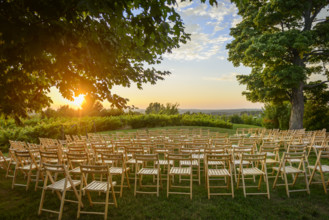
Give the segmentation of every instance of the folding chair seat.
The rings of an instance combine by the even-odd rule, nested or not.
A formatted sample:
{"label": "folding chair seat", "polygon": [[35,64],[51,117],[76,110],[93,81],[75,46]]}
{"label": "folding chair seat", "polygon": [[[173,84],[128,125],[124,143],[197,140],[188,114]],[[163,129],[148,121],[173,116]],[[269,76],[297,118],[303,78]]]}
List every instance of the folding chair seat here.
{"label": "folding chair seat", "polygon": [[[192,165],[192,161],[191,154],[168,154],[168,158],[167,156],[168,161],[172,161],[174,161],[174,166],[170,167],[170,166],[169,162],[168,162],[167,185],[167,197],[169,197],[169,194],[177,194],[190,195],[190,199],[192,199],[192,191],[193,177],[192,168],[191,166],[185,167],[177,167],[175,166],[175,162],[179,163],[179,161],[189,161]],[[170,182],[172,177],[174,182],[174,177],[175,175],[182,176],[189,176],[189,186],[182,186],[174,185]],[[184,192],[170,191],[171,188],[189,189],[189,192]]]}
{"label": "folding chair seat", "polygon": [[[277,172],[277,174],[273,184],[273,188],[284,185],[286,188],[286,192],[288,197],[290,197],[290,193],[292,192],[296,192],[305,191],[309,194],[310,194],[308,178],[307,177],[307,173],[305,163],[306,153],[305,151],[303,152],[287,153],[285,152],[282,157],[279,167],[273,167],[273,170]],[[289,185],[295,186],[298,176],[303,173],[306,186],[306,188],[304,189],[291,190],[289,189]],[[281,176],[283,173],[284,179],[284,184],[277,184],[278,179],[280,174]],[[290,184],[288,181],[287,175],[288,175],[291,174],[293,178],[293,182]],[[298,164],[289,162],[292,160],[297,161],[297,160],[301,161]],[[289,163],[289,167],[285,164]]]}
{"label": "folding chair seat", "polygon": [[110,175],[115,176],[120,176],[121,180],[120,181],[120,192],[117,192],[113,191],[116,193],[120,193],[120,197],[122,197],[124,182],[124,181],[126,177],[127,185],[126,185],[129,189],[130,187],[130,186],[128,174],[130,170],[130,168],[126,166],[125,158],[124,157],[122,153],[104,153],[104,151],[101,155],[103,163],[103,165],[110,165],[106,162],[108,161],[112,161],[109,171]]}
{"label": "folding chair seat", "polygon": [[[111,204],[115,205],[117,208],[117,203],[114,188],[116,184],[112,179],[112,175],[110,174],[108,165],[81,165],[81,180],[79,198],[78,212],[77,216],[79,219],[81,214],[87,214],[104,215],[104,219],[106,220],[108,215],[108,205]],[[105,209],[104,212],[93,212],[89,211],[81,210],[82,199],[82,195],[86,193],[90,204],[90,206],[97,205],[104,205]],[[91,195],[92,192],[105,193],[105,202],[93,201]],[[96,181],[95,177],[100,175],[106,177],[105,181]],[[111,190],[113,202],[109,204],[109,196]],[[90,183],[88,179],[91,175],[92,180]]]}
{"label": "folding chair seat", "polygon": [[[39,208],[38,215],[41,215],[42,211],[58,214],[58,219],[60,220],[62,217],[65,202],[80,203],[80,206],[83,207],[83,203],[79,200],[80,196],[76,188],[82,182],[79,180],[72,180],[67,169],[66,165],[62,164],[58,165],[56,164],[45,164],[44,162],[43,167],[46,173],[46,177],[44,183]],[[61,202],[60,205],[59,211],[52,210],[43,208],[45,200],[46,191],[56,192],[57,196]],[[66,193],[73,190],[76,200],[70,200],[66,199]],[[52,177],[59,174],[65,175],[63,179],[56,181]],[[47,182],[50,181],[50,184]]]}
{"label": "folding chair seat", "polygon": [[[135,157],[136,164],[135,165],[136,169],[135,176],[135,181],[134,194],[136,197],[136,193],[152,194],[156,194],[158,198],[159,196],[159,191],[160,183],[162,187],[161,176],[161,172],[160,167],[159,158],[157,154],[146,154],[140,155],[136,154]],[[142,185],[143,180],[142,179],[143,176],[151,176],[155,177],[152,179],[156,178],[156,185]],[[141,191],[142,187],[144,188],[155,187],[156,191],[155,192],[145,191]],[[139,180],[139,185],[140,189],[138,191],[137,188],[137,180]],[[137,161],[142,161],[142,163],[138,163]]]}
{"label": "folding chair seat", "polygon": [[[209,200],[211,195],[231,195],[233,199],[234,197],[233,177],[232,172],[232,159],[231,155],[225,154],[218,154],[218,150],[216,153],[210,151],[206,151],[205,163],[206,185]],[[217,192],[211,192],[211,188],[226,188],[228,191],[230,187],[231,184],[231,192],[229,193]],[[215,181],[219,182],[220,181],[224,181],[227,183],[226,186],[220,185],[212,185],[211,186],[210,181]]]}
{"label": "folding chair seat", "polygon": [[[270,199],[269,185],[268,180],[266,162],[266,155],[265,153],[263,154],[242,154],[241,161],[239,168],[237,169],[239,173],[238,175],[237,188],[239,188],[240,178],[242,178],[242,186],[245,198],[248,195],[267,195],[268,199]],[[259,179],[258,186],[248,186],[246,185],[245,176],[260,176]],[[253,188],[257,187],[259,191],[261,187],[261,183],[263,179],[264,179],[266,186],[266,191],[265,193],[261,192],[257,193],[252,192],[252,193],[246,191],[246,188]],[[253,166],[247,166],[247,167],[243,165],[242,161],[250,162],[249,163]]]}
{"label": "folding chair seat", "polygon": [[[309,166],[310,169],[313,170],[310,177],[309,184],[322,184],[325,194],[327,194],[327,186],[329,183],[329,178],[326,182],[325,177],[325,173],[329,173],[329,165],[323,164],[321,163],[324,162],[328,163],[329,156],[329,152],[328,149],[321,149],[318,154],[317,159],[314,166]],[[321,180],[322,181],[318,182],[313,181],[315,176],[316,171],[317,172],[320,173]]]}
{"label": "folding chair seat", "polygon": [[[14,189],[14,186],[25,186],[27,191],[31,182],[32,181],[36,181],[36,175],[33,175],[34,170],[36,172],[38,168],[38,165],[35,160],[34,157],[31,152],[27,150],[23,151],[16,151],[18,150],[14,151],[14,152],[16,160],[15,168],[12,183],[12,189]],[[20,184],[16,183],[16,179],[18,172],[21,172],[26,178],[27,176],[27,180],[26,184]],[[34,179],[31,177],[35,177]]]}

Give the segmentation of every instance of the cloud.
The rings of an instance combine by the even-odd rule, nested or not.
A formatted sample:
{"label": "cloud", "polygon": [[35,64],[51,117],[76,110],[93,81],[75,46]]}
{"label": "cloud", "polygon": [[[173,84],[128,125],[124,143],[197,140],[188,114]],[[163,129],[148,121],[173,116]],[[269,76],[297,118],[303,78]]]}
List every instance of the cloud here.
{"label": "cloud", "polygon": [[[236,14],[237,10],[234,4],[219,2],[218,7],[207,4],[184,2],[184,4],[180,3],[175,7],[182,17],[186,27],[186,32],[191,34],[191,41],[188,41],[187,44],[182,44],[179,48],[173,49],[171,53],[164,54],[164,57],[168,59],[189,61],[194,60],[205,60],[215,56],[225,51],[225,44],[233,38],[226,34],[218,34],[224,29],[229,27],[230,22],[225,21],[225,16],[232,16]],[[223,59],[221,56],[219,59]]]}
{"label": "cloud", "polygon": [[240,74],[236,73],[233,72],[233,73],[226,74],[222,75],[219,77],[204,77],[201,79],[208,81],[236,81],[236,76]]}
{"label": "cloud", "polygon": [[242,18],[240,17],[236,18],[235,18],[232,20],[231,27],[234,27],[232,28],[236,27],[236,25],[242,21]]}

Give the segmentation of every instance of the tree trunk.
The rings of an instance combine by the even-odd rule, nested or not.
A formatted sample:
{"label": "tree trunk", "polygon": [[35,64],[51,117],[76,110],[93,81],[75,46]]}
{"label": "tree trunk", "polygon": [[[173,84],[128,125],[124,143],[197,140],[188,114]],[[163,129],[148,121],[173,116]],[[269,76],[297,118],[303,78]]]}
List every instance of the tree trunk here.
{"label": "tree trunk", "polygon": [[303,124],[304,104],[304,100],[303,89],[304,83],[302,82],[300,82],[298,87],[292,89],[291,102],[292,107],[291,110],[290,120],[289,125],[289,129],[303,129]]}

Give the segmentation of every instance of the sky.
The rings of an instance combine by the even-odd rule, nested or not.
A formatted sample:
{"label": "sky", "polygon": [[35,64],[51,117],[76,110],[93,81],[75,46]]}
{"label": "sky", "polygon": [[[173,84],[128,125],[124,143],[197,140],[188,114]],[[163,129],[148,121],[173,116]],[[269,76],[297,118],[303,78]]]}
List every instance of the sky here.
{"label": "sky", "polygon": [[[231,42],[233,39],[229,34],[230,28],[235,26],[241,19],[234,4],[227,0],[224,0],[219,2],[217,7],[213,7],[208,4],[202,4],[198,1],[179,3],[177,9],[183,20],[186,28],[186,32],[191,34],[191,41],[179,48],[174,49],[172,53],[164,54],[162,63],[154,67],[160,70],[169,70],[172,74],[165,77],[164,81],[159,81],[154,85],[144,83],[143,90],[139,90],[134,84],[129,88],[117,86],[113,88],[113,92],[125,98],[129,99],[128,105],[133,105],[141,109],[145,109],[151,102],[170,103],[178,103],[180,109],[225,109],[248,108],[260,108],[264,105],[260,103],[252,103],[246,100],[242,93],[246,88],[238,83],[235,76],[241,74],[249,74],[251,69],[244,67],[234,67],[232,63],[227,60],[228,52],[225,48],[227,43]],[[78,106],[62,97],[56,88],[51,88],[50,96],[53,100],[52,107],[57,108],[61,105],[69,104],[72,108],[77,108]],[[104,107],[110,107],[109,102],[103,102]]]}

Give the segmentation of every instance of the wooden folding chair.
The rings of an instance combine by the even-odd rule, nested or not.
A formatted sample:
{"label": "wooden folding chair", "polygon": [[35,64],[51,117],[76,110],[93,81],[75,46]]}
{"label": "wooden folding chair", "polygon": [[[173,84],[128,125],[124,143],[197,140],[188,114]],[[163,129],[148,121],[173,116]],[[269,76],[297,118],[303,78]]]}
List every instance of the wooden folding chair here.
{"label": "wooden folding chair", "polygon": [[[242,186],[245,198],[248,195],[267,195],[268,199],[270,199],[269,185],[268,180],[266,162],[266,155],[265,153],[263,154],[242,154],[241,161],[240,165],[238,169],[238,175],[237,188],[239,188],[240,178],[242,178]],[[260,176],[259,181],[257,186],[247,186],[245,182],[245,176]],[[261,187],[261,183],[263,179],[264,179],[266,186],[266,193],[258,192],[260,193],[247,193],[246,188],[253,188],[257,187],[259,191]],[[248,165],[247,167],[244,166],[242,161],[246,161],[253,166],[251,167]],[[261,168],[258,168],[260,164]]]}
{"label": "wooden folding chair", "polygon": [[[180,167],[182,166],[177,167],[175,166],[175,162],[184,161],[189,161],[191,165],[192,163],[192,159],[191,154],[168,154],[168,163],[167,184],[167,197],[169,197],[169,194],[179,194],[190,195],[190,199],[192,199],[192,193],[193,177],[192,168],[191,166],[185,167]],[[174,178],[175,175],[182,176],[189,176],[190,180],[190,182],[189,186],[183,186],[173,185],[170,180],[170,178]],[[189,192],[184,192],[170,191],[170,188],[174,188],[189,189]],[[174,161],[174,164],[171,168],[169,161],[172,161],[170,160]]]}
{"label": "wooden folding chair", "polygon": [[[104,151],[101,155],[102,161],[103,161],[103,165],[107,165],[110,163],[107,161],[111,161],[112,166],[110,167],[109,171],[112,176],[119,176],[121,177],[120,186],[120,197],[122,197],[124,182],[124,181],[126,177],[127,185],[126,185],[129,189],[130,187],[129,179],[128,175],[130,168],[126,166],[124,155],[121,153],[104,153]],[[119,193],[117,192],[116,192],[114,193]]]}
{"label": "wooden folding chair", "polygon": [[[50,164],[43,164],[43,167],[46,173],[46,177],[44,183],[39,208],[38,215],[41,215],[42,211],[58,214],[58,220],[62,219],[63,210],[65,201],[80,204],[81,207],[83,207],[83,203],[82,202],[79,198],[80,198],[79,194],[76,188],[81,182],[80,180],[72,180],[67,169],[66,165],[60,164],[62,165]],[[44,209],[43,207],[45,199],[45,195],[47,190],[49,190],[56,193],[58,197],[61,202],[59,211],[52,210],[48,209]],[[75,196],[77,200],[69,200],[65,198],[66,194],[69,191],[73,191]],[[58,181],[53,180],[53,175],[57,175],[60,174],[64,175],[64,178]],[[48,181],[50,181],[50,184],[48,184]]]}
{"label": "wooden folding chair", "polygon": [[[277,186],[279,186],[284,185],[286,188],[286,192],[288,197],[290,197],[290,193],[292,192],[296,192],[305,191],[309,194],[310,194],[309,186],[309,182],[308,182],[306,169],[305,162],[306,153],[305,151],[303,152],[287,153],[285,152],[282,157],[279,167],[273,167],[273,168],[277,173],[276,177],[273,184],[273,189]],[[305,189],[291,190],[289,189],[289,185],[290,185],[294,186],[297,180],[297,179],[300,174],[303,174],[304,176],[306,187]],[[278,179],[280,175],[284,174],[284,184],[277,184]],[[293,178],[293,182],[290,184],[287,177],[288,174],[292,174]],[[289,161],[296,161],[300,161],[298,164],[289,162]],[[291,163],[290,164],[289,166],[286,165],[287,163]]]}
{"label": "wooden folding chair", "polygon": [[[157,154],[149,154],[137,155],[136,153],[135,157],[136,163],[135,168],[136,166],[135,178],[135,182],[134,193],[135,197],[137,193],[152,194],[156,194],[158,198],[159,196],[159,191],[160,183],[162,187],[161,176],[159,158]],[[144,176],[152,176],[156,178],[156,185],[142,185],[142,177]],[[148,187],[146,188],[152,187],[156,187],[156,191],[155,192],[145,191],[141,191],[142,187]],[[137,188],[137,178],[139,181],[139,185],[140,189],[138,191]]]}
{"label": "wooden folding chair", "polygon": [[[324,149],[319,151],[316,162],[314,166],[309,166],[310,169],[313,170],[310,177],[309,184],[322,184],[325,194],[327,194],[327,187],[329,184],[329,180],[327,180],[327,183],[326,183],[324,175],[325,173],[329,173],[329,165],[323,164],[322,165],[321,159],[324,160],[326,160],[328,163],[329,155],[329,151],[328,149]],[[313,181],[314,177],[316,172],[319,172],[321,177],[321,181],[319,182],[317,182]]]}
{"label": "wooden folding chair", "polygon": [[[77,218],[80,218],[80,214],[87,214],[104,215],[104,219],[107,220],[108,210],[108,205],[111,204],[115,205],[117,208],[117,204],[116,197],[114,191],[114,187],[116,184],[116,182],[112,181],[112,175],[110,174],[108,165],[96,165],[98,166],[90,165],[81,165],[81,180],[79,197],[79,201]],[[102,205],[106,206],[104,212],[81,211],[81,206],[82,194],[86,193],[91,207],[95,204]],[[105,202],[98,202],[92,201],[91,192],[105,193]],[[96,181],[94,177],[98,175],[106,177],[106,181]],[[112,194],[113,203],[109,203],[109,198],[110,190]],[[88,183],[88,180],[91,175],[92,181]]]}
{"label": "wooden folding chair", "polygon": [[[220,152],[212,151],[205,151],[206,156],[205,158],[205,162],[206,184],[207,189],[208,197],[209,200],[211,195],[231,195],[233,199],[234,197],[234,192],[233,181],[232,168],[233,164],[232,163],[232,159],[231,155],[225,154],[217,154]],[[211,188],[227,188],[228,191],[230,187],[231,184],[231,193],[215,192],[211,192]],[[223,177],[225,182],[226,180],[226,186],[212,185],[210,185],[210,181],[223,181]]]}
{"label": "wooden folding chair", "polygon": [[[16,162],[12,183],[12,189],[14,189],[14,186],[25,186],[27,191],[31,182],[32,181],[36,181],[36,175],[33,175],[33,171],[37,171],[38,169],[38,165],[35,160],[34,157],[30,151],[26,150],[24,151],[14,151],[16,160]],[[26,184],[18,184],[16,183],[16,179],[18,172],[20,172],[27,176],[27,180]],[[31,177],[35,177],[34,179]]]}

